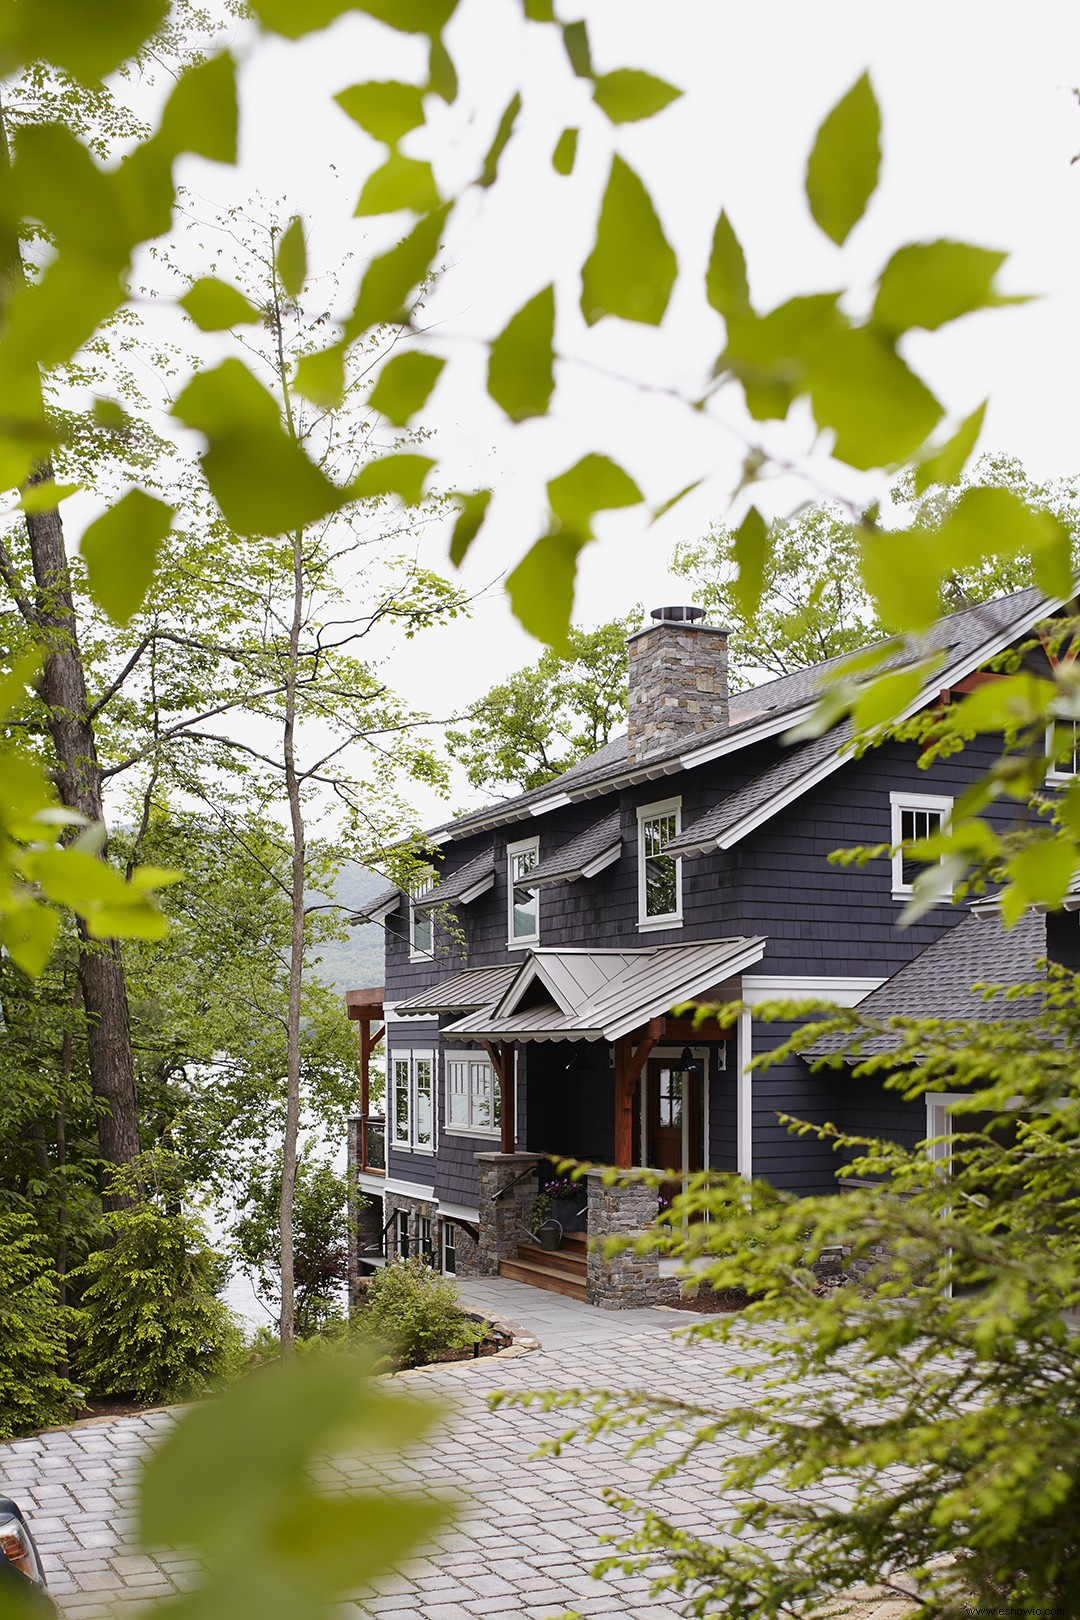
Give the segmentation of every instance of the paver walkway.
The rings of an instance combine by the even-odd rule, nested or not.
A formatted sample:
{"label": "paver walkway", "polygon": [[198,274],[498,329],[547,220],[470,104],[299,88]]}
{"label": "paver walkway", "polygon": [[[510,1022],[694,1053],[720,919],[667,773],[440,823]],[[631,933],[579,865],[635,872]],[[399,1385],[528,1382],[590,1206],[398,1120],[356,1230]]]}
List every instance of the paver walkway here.
{"label": "paver walkway", "polygon": [[[474,1304],[520,1322],[545,1343],[539,1352],[433,1369],[411,1377],[455,1401],[457,1417],[430,1445],[387,1463],[382,1475],[386,1487],[461,1495],[464,1507],[456,1526],[402,1570],[342,1609],[352,1617],[415,1616],[422,1620],[542,1620],[571,1608],[585,1615],[627,1615],[633,1620],[673,1620],[679,1605],[651,1600],[644,1578],[591,1578],[601,1533],[621,1530],[626,1522],[601,1499],[605,1484],[632,1492],[643,1490],[656,1458],[627,1461],[617,1442],[569,1446],[558,1458],[533,1459],[538,1444],[566,1427],[566,1416],[508,1407],[489,1412],[485,1397],[493,1389],[538,1389],[579,1385],[656,1390],[692,1398],[707,1390],[715,1401],[746,1401],[748,1387],[730,1376],[734,1351],[711,1343],[693,1344],[669,1336],[688,1319],[668,1312],[605,1313],[516,1284],[492,1282],[462,1290]],[[133,1477],[140,1454],[172,1419],[163,1412],[77,1426],[0,1446],[0,1476],[28,1510],[44,1556],[49,1583],[70,1620],[97,1613],[105,1605],[130,1617],[133,1606],[181,1586],[193,1564],[178,1553],[151,1557],[126,1551]],[[675,1525],[706,1532],[720,1516],[708,1457],[702,1454],[652,1495]],[[373,1485],[371,1462],[325,1470],[327,1483]],[[901,1605],[859,1604],[860,1616],[880,1620],[902,1613]]]}

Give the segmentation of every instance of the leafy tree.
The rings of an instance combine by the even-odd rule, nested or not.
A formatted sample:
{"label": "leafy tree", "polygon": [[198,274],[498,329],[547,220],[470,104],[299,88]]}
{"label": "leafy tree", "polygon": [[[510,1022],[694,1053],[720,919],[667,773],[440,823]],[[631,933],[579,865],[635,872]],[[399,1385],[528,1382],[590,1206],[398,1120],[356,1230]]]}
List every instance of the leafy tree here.
{"label": "leafy tree", "polygon": [[[692,1614],[736,1614],[748,1620],[810,1615],[856,1584],[882,1584],[906,1597],[913,1580],[927,1620],[958,1620],[974,1608],[1041,1607],[1071,1613],[1080,1599],[1080,1541],[1075,1460],[1080,1440],[1080,1211],[1075,1173],[1080,1147],[1080,981],[1069,970],[1050,968],[1049,983],[993,995],[978,1022],[870,1017],[855,1009],[830,1017],[806,1003],[775,1004],[763,1016],[810,1022],[764,1063],[824,1045],[819,1065],[850,1062],[855,1075],[917,1102],[927,1091],[962,1093],[949,1133],[913,1150],[825,1125],[788,1121],[842,1155],[853,1189],[808,1199],[728,1176],[698,1176],[642,1244],[656,1242],[717,1289],[741,1287],[752,1299],[741,1315],[698,1324],[694,1333],[731,1345],[756,1386],[751,1402],[703,1398],[693,1407],[641,1394],[586,1393],[590,1434],[624,1430],[638,1441],[664,1433],[678,1437],[680,1460],[709,1458],[721,1502],[733,1502],[714,1539],[672,1525],[643,1498],[621,1495],[618,1505],[638,1523],[604,1567],[646,1567],[662,1588],[687,1599]],[[819,1279],[840,1252],[846,1258],[832,1288]]]}
{"label": "leafy tree", "polygon": [[225,1279],[224,1262],[209,1248],[200,1222],[179,1207],[184,1183],[175,1160],[160,1150],[121,1170],[118,1206],[105,1216],[108,1244],[90,1255],[75,1275],[82,1284],[81,1305],[74,1314],[74,1366],[85,1387],[93,1394],[131,1394],[146,1401],[177,1401],[206,1393],[220,1386],[237,1362],[242,1341],[238,1325],[218,1296]]}
{"label": "leafy tree", "polygon": [[445,730],[450,754],[464,767],[471,786],[486,792],[522,792],[542,785],[599,749],[625,720],[627,703],[627,637],[641,626],[640,612],[585,631],[571,628],[563,646],[546,649],[535,663],[510,675],[470,706],[462,724]]}
{"label": "leafy tree", "polygon": [[[904,624],[881,616],[862,577],[859,526],[839,505],[825,502],[773,526],[758,598],[749,601],[740,582],[740,542],[736,531],[717,523],[704,539],[677,545],[671,570],[691,584],[695,601],[711,610],[715,621],[729,625],[733,685],[744,686],[763,676],[782,675],[859,649],[872,640],[902,631]],[[1072,533],[1074,553],[1080,561],[1080,488],[1075,480],[1032,481],[1015,458],[983,454],[956,486],[938,485],[919,493],[909,471],[892,493],[892,520],[939,530],[966,491],[993,487],[1007,490],[1034,511],[1050,512]],[[1023,554],[1005,559],[988,557],[955,569],[942,583],[943,609],[950,612],[1034,584],[1032,557]]]}
{"label": "leafy tree", "polygon": [[60,1303],[56,1271],[41,1255],[31,1217],[22,1213],[0,1213],[0,1440],[64,1421],[71,1410],[78,1392],[61,1370],[66,1364],[67,1323]]}
{"label": "leafy tree", "polygon": [[[345,1181],[328,1163],[299,1158],[293,1209],[294,1243],[294,1278],[296,1297],[296,1337],[310,1339],[341,1315],[348,1274],[347,1221],[347,1191]],[[280,1248],[278,1228],[280,1205],[280,1167],[276,1167],[249,1189],[233,1231],[240,1259],[258,1273],[257,1291],[265,1303],[272,1305],[280,1302]]]}

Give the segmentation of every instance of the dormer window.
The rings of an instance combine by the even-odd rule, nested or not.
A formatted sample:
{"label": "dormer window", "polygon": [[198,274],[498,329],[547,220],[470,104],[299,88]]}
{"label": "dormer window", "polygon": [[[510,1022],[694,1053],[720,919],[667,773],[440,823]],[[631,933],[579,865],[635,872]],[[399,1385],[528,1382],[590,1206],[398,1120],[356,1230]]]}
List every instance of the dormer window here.
{"label": "dormer window", "polygon": [[429,873],[415,881],[410,887],[409,898],[410,958],[414,960],[430,958],[433,953],[433,917],[430,910],[419,908],[416,903],[434,887],[434,873]]}
{"label": "dormer window", "polygon": [[508,943],[512,948],[539,944],[539,891],[528,886],[528,873],[539,864],[539,841],[538,837],[530,840],[517,842],[507,846],[508,907]]}

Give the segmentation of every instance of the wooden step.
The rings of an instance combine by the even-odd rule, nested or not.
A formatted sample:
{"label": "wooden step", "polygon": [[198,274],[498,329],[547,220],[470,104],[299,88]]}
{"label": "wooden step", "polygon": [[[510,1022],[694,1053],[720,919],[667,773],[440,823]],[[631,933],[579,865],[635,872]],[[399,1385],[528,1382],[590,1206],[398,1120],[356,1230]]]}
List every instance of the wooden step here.
{"label": "wooden step", "polygon": [[564,1246],[556,1251],[547,1251],[534,1244],[526,1243],[518,1246],[517,1257],[522,1260],[540,1265],[570,1271],[585,1277],[587,1269],[587,1252],[574,1246]]}
{"label": "wooden step", "polygon": [[499,1266],[498,1274],[502,1277],[531,1285],[541,1289],[582,1301],[586,1299],[585,1277],[572,1271],[545,1265],[540,1265],[530,1260],[503,1260]]}

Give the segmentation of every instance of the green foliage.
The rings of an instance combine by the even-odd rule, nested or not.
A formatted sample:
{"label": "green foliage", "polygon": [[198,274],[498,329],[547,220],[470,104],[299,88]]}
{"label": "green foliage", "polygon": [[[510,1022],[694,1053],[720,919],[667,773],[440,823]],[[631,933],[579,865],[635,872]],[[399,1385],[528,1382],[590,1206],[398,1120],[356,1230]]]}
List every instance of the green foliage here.
{"label": "green foliage", "polygon": [[451,755],[464,768],[472,787],[490,793],[505,793],[509,787],[523,792],[542,785],[601,748],[625,719],[627,699],[626,637],[641,626],[640,613],[587,631],[571,630],[564,655],[547,648],[535,663],[494,686],[467,711],[463,725],[447,729],[446,738]]}
{"label": "green foliage", "polygon": [[614,157],[599,216],[595,246],[582,268],[581,310],[589,326],[608,314],[632,321],[658,325],[664,316],[677,273],[677,259],[663,232],[656,210],[642,181],[620,157]]}
{"label": "green foliage", "polygon": [[862,215],[877,185],[881,159],[880,138],[881,122],[879,109],[868,75],[863,75],[827,116],[818,132],[807,165],[806,193],[815,222],[836,243],[841,246]]}
{"label": "green foliage", "polygon": [[217,1389],[234,1368],[242,1343],[238,1325],[217,1295],[225,1276],[224,1263],[208,1246],[200,1223],[179,1207],[183,1185],[176,1163],[166,1154],[156,1152],[113,1174],[113,1193],[128,1202],[103,1217],[109,1240],[71,1275],[82,1285],[81,1305],[73,1316],[74,1364],[84,1386],[93,1394],[131,1394],[144,1401],[165,1402],[184,1400]]}
{"label": "green foliage", "polygon": [[[801,1028],[758,1066],[802,1052],[829,1052],[818,1062],[853,1068],[847,1086],[883,1086],[919,1109],[927,1092],[959,1094],[947,1133],[912,1150],[825,1124],[787,1123],[832,1150],[853,1188],[806,1199],[732,1176],[699,1175],[639,1247],[656,1246],[717,1289],[741,1288],[752,1296],[742,1315],[694,1325],[695,1336],[720,1341],[734,1351],[732,1379],[753,1379],[751,1400],[703,1390],[694,1408],[646,1394],[578,1393],[590,1416],[573,1428],[587,1437],[621,1431],[638,1449],[664,1434],[678,1439],[676,1458],[656,1471],[666,1480],[688,1461],[711,1472],[722,1508],[721,1535],[704,1536],[666,1521],[645,1496],[610,1492],[611,1500],[636,1523],[600,1569],[632,1567],[703,1614],[733,1614],[751,1620],[818,1614],[856,1585],[885,1585],[899,1598],[916,1586],[926,1620],[959,1620],[974,1609],[1074,1612],[1080,1599],[1080,1518],[1075,1457],[1080,1446],[1080,1214],[1076,1174],[1080,1142],[1080,979],[1053,968],[1046,983],[989,996],[977,1022],[870,1017],[855,1009],[830,1014],[799,1002],[754,1011]],[[844,1255],[835,1288],[819,1282],[823,1255]]]}
{"label": "green foliage", "polygon": [[134,488],[84,531],[80,545],[90,587],[101,606],[117,624],[127,625],[143,604],[157,565],[162,546],[173,520],[173,511],[170,505]]}
{"label": "green foliage", "polygon": [[555,288],[549,285],[523,306],[511,320],[491,347],[488,374],[488,392],[513,421],[519,421],[546,413],[554,388],[553,363],[553,342],[555,322]]}
{"label": "green foliage", "polygon": [[452,1280],[435,1272],[423,1258],[392,1260],[371,1278],[357,1325],[362,1335],[386,1347],[401,1367],[420,1366],[443,1353],[467,1348],[483,1339],[484,1327],[464,1316],[458,1303],[458,1291]]}
{"label": "green foliage", "polygon": [[70,1412],[78,1392],[61,1370],[66,1361],[66,1314],[60,1304],[56,1271],[42,1256],[40,1237],[29,1214],[0,1213],[0,1440],[63,1422]]}
{"label": "green foliage", "polygon": [[612,123],[617,124],[639,121],[653,116],[679,98],[682,92],[666,82],[640,69],[620,69],[595,78],[593,95],[596,103]]}
{"label": "green foliage", "polygon": [[[312,1338],[341,1315],[348,1272],[347,1224],[347,1192],[345,1181],[328,1164],[302,1159],[298,1166],[293,1208],[296,1332],[300,1339]],[[257,1273],[259,1296],[271,1307],[280,1297],[278,1230],[281,1183],[280,1167],[275,1167],[253,1183],[242,1197],[240,1214],[231,1231],[240,1260]]]}
{"label": "green foliage", "polygon": [[372,1379],[370,1357],[324,1353],[265,1368],[240,1381],[219,1400],[194,1407],[164,1434],[147,1461],[140,1490],[139,1533],[144,1547],[186,1547],[199,1558],[191,1588],[165,1605],[165,1612],[211,1620],[235,1620],[238,1615],[288,1615],[291,1620],[322,1620],[334,1605],[380,1577],[443,1528],[454,1516],[451,1502],[429,1494],[420,1496],[381,1487],[335,1494],[316,1481],[327,1454],[345,1456],[363,1481],[370,1466],[425,1439],[445,1415],[434,1401],[416,1399],[392,1381]]}

